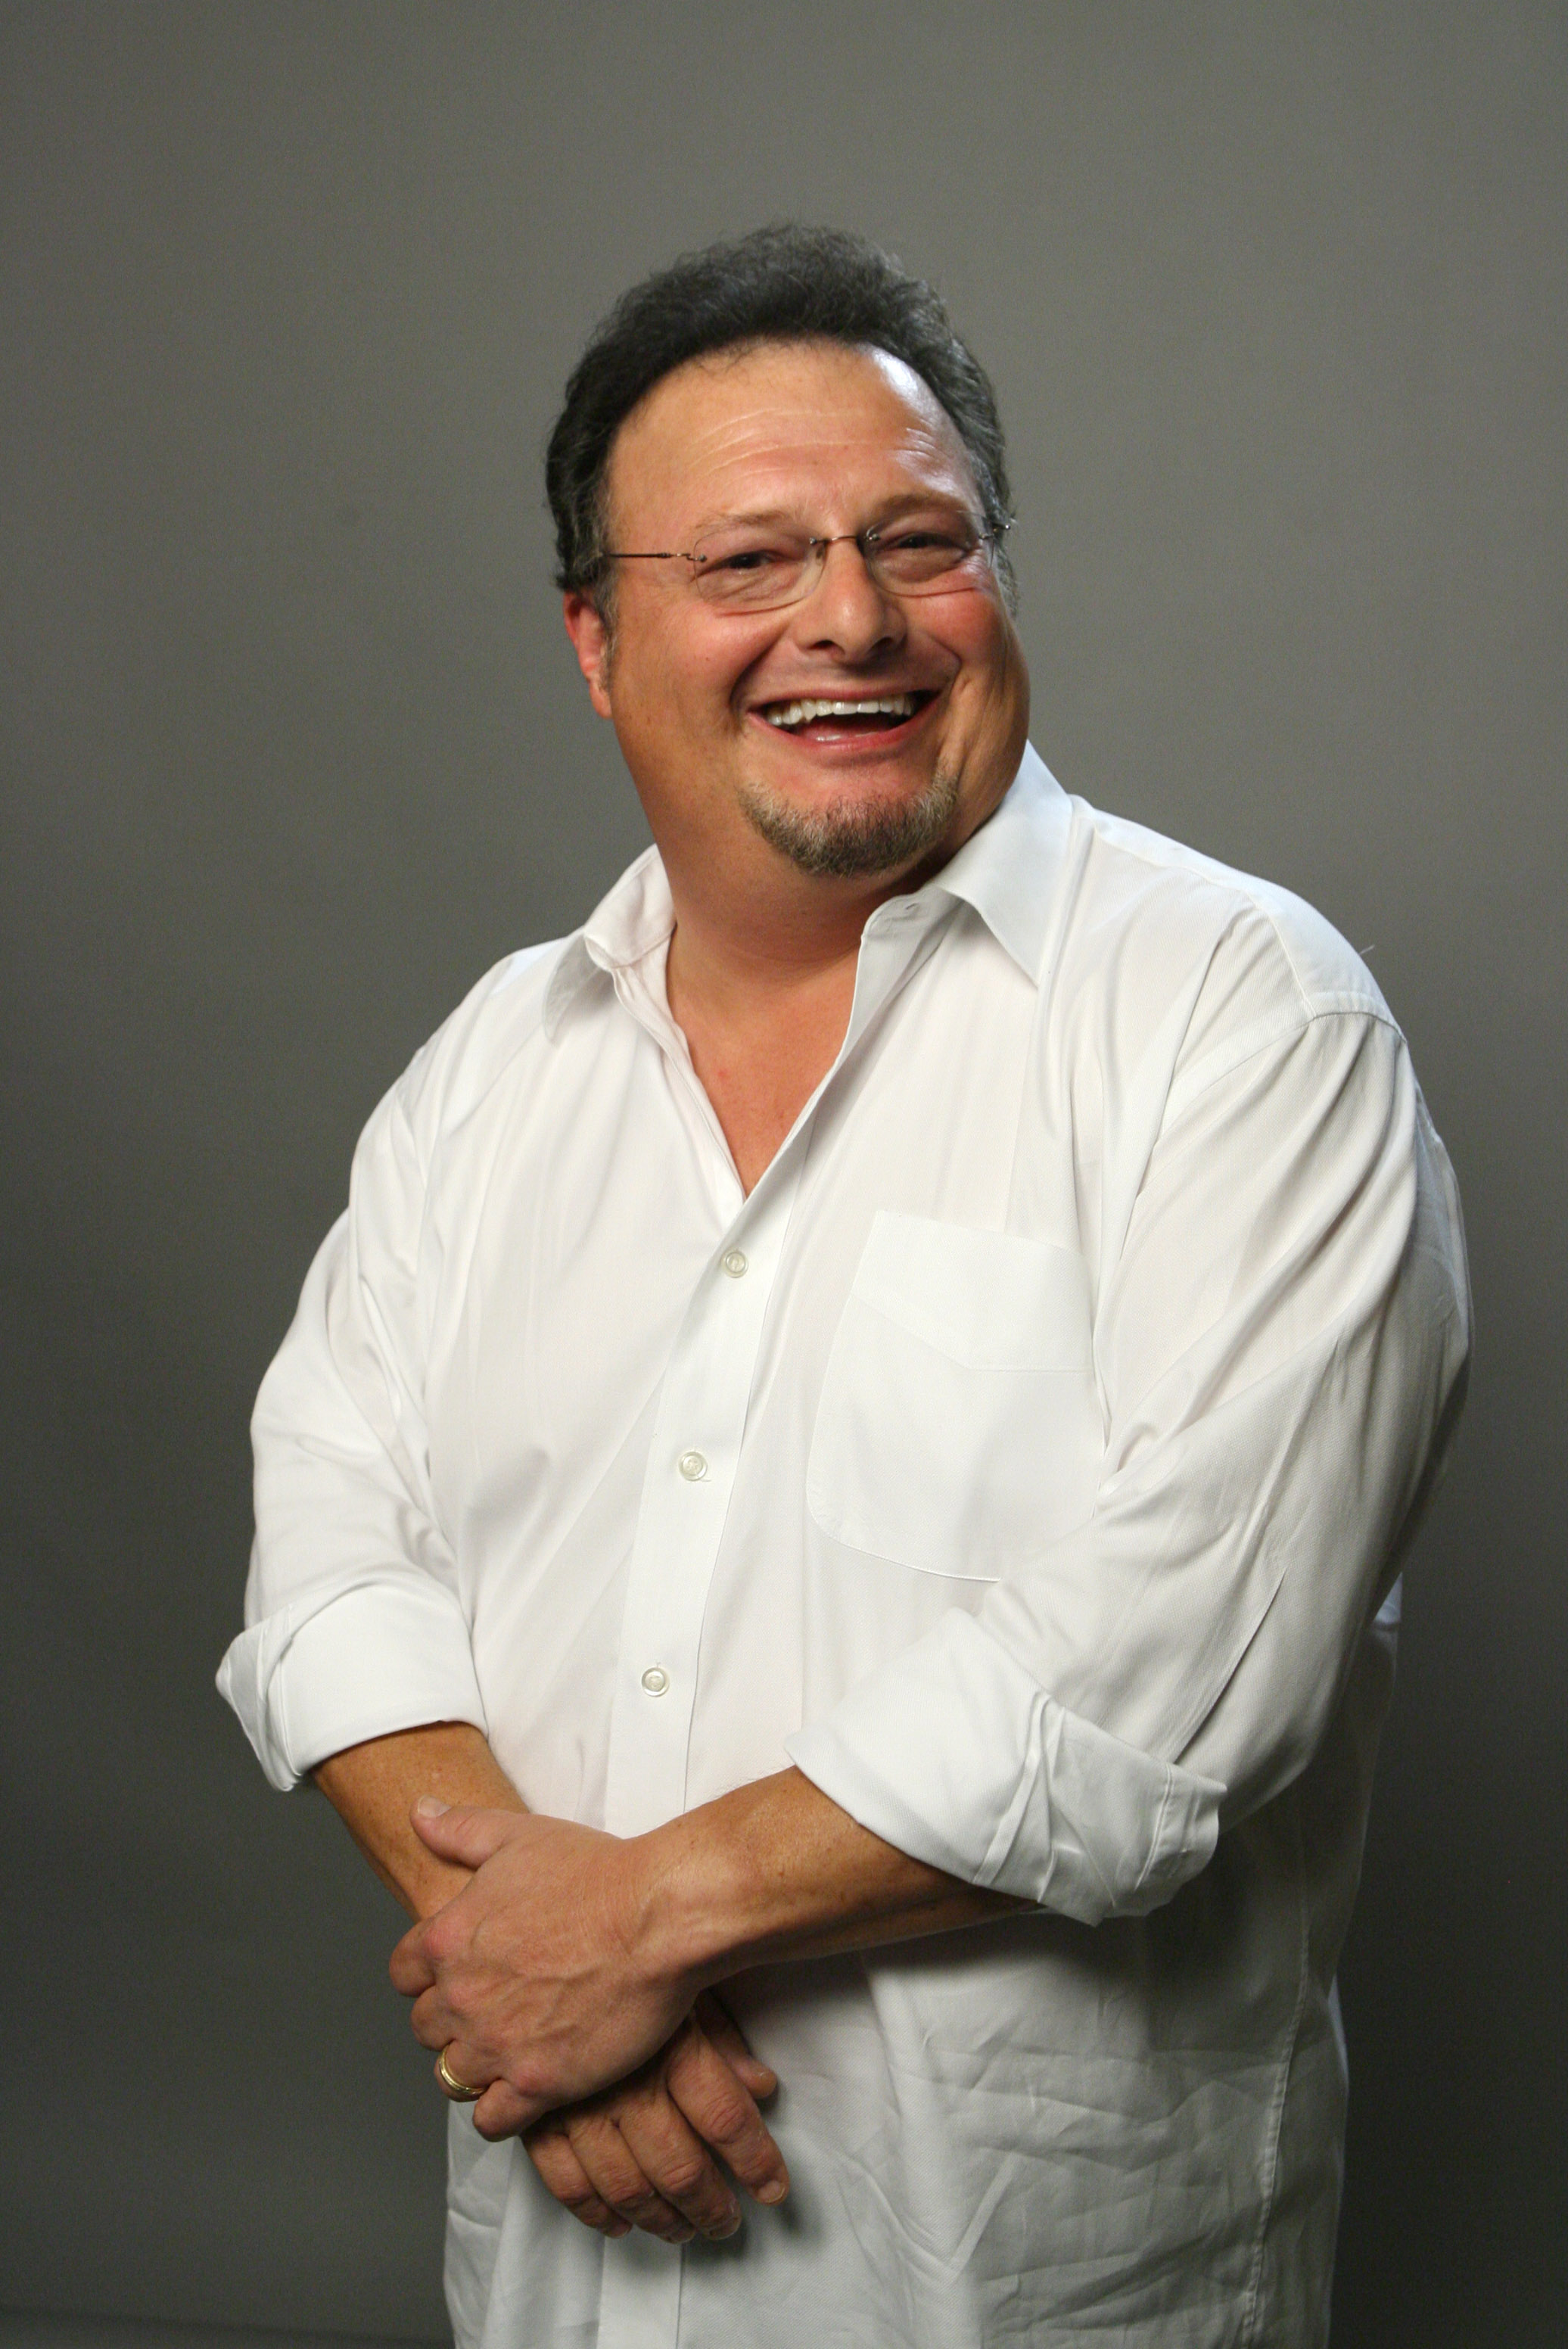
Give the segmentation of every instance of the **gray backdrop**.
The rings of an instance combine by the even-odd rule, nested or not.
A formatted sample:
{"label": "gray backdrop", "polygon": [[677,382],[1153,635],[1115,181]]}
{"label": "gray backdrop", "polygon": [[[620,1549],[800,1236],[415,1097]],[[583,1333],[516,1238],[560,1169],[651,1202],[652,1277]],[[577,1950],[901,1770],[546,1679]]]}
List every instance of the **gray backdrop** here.
{"label": "gray backdrop", "polygon": [[0,14],[4,268],[5,1153],[3,1169],[7,2002],[0,2305],[435,2335],[442,2114],[382,1968],[398,1921],[318,1798],[268,1792],[210,1681],[238,1618],[248,1531],[246,1413],[373,1102],[459,993],[504,950],[580,920],[644,836],[609,734],[587,712],[550,587],[539,457],[561,384],[585,329],[624,284],[678,249],[785,213],[860,226],[936,279],[995,376],[1011,431],[1037,744],[1068,787],[1307,894],[1365,950],[1403,1023],[1465,1190],[1478,1304],[1478,1364],[1459,1456],[1409,1578],[1403,1676],[1344,1988],[1355,2077],[1336,2344],[1538,2344],[1562,2338],[1563,1370],[1563,407],[1565,16],[1547,5],[48,5]]}

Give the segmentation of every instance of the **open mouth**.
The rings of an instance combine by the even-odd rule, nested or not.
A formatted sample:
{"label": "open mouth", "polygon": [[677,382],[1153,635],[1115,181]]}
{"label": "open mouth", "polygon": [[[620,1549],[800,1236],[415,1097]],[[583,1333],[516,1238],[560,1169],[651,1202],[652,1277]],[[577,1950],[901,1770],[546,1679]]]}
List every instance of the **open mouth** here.
{"label": "open mouth", "polygon": [[886,733],[909,721],[935,697],[932,691],[922,690],[876,696],[832,698],[801,698],[760,705],[757,714],[777,730],[802,738]]}

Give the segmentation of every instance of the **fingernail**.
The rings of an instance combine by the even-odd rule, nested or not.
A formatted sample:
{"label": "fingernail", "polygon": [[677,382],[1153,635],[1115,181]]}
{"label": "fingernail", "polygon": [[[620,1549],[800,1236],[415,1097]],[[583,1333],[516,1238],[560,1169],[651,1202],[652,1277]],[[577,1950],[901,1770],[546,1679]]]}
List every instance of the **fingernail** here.
{"label": "fingernail", "polygon": [[443,1815],[450,1806],[445,1802],[431,1795],[426,1795],[419,1797],[414,1806],[416,1813],[432,1818]]}
{"label": "fingernail", "polygon": [[741,2214],[738,2211],[730,2217],[716,2224],[707,2230],[711,2240],[721,2240],[729,2239],[739,2230],[741,2223]]}
{"label": "fingernail", "polygon": [[773,2180],[758,2189],[758,2199],[765,2205],[776,2205],[785,2199],[789,2190],[787,2182]]}

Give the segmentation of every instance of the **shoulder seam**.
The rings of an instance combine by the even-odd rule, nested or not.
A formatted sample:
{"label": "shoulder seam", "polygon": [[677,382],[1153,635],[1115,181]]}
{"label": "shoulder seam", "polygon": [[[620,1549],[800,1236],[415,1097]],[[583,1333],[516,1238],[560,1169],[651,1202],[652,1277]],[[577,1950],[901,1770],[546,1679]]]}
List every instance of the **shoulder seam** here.
{"label": "shoulder seam", "polygon": [[1315,998],[1303,997],[1302,1009],[1296,1017],[1279,1013],[1253,1022],[1225,1041],[1178,1077],[1167,1096],[1164,1123],[1168,1126],[1214,1085],[1274,1044],[1303,1034],[1322,1019],[1361,1017],[1386,1027],[1402,1042],[1402,1032],[1385,1005],[1372,998],[1349,992]]}
{"label": "shoulder seam", "polygon": [[[1276,910],[1260,892],[1257,879],[1174,841],[1166,844],[1176,853],[1166,860],[1156,856],[1126,833],[1146,830],[1080,801],[1093,829],[1109,846],[1130,857],[1152,873],[1184,873],[1240,902],[1266,923],[1286,963],[1306,1018],[1315,1016],[1315,1003],[1332,1009],[1349,1006],[1352,997],[1315,997],[1307,986]],[[1368,999],[1355,999],[1376,1015],[1388,1019],[1387,1010]],[[1320,921],[1327,921],[1306,899],[1297,901]],[[1278,885],[1282,895],[1294,897],[1297,895]]]}

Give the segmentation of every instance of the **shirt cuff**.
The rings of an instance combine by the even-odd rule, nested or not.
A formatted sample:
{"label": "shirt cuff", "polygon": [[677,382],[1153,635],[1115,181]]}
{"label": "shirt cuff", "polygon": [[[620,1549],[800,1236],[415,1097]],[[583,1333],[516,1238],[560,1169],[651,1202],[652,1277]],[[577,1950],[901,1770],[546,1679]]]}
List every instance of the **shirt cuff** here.
{"label": "shirt cuff", "polygon": [[954,1609],[919,1640],[851,1691],[827,1717],[786,1741],[795,1766],[860,1823],[911,1856],[975,1885],[1001,1889],[1088,1923],[1156,1909],[1206,1864],[1215,1846],[1223,1786],[1129,1745],[1056,1702],[969,1614]]}
{"label": "shirt cuff", "polygon": [[318,1763],[348,1746],[394,1732],[442,1721],[464,1721],[488,1732],[466,1620],[453,1596],[436,1585],[402,1579],[357,1584],[315,1609],[297,1604],[264,1619],[233,1640],[216,1675],[219,1691],[233,1708],[270,1782],[285,1791]]}

